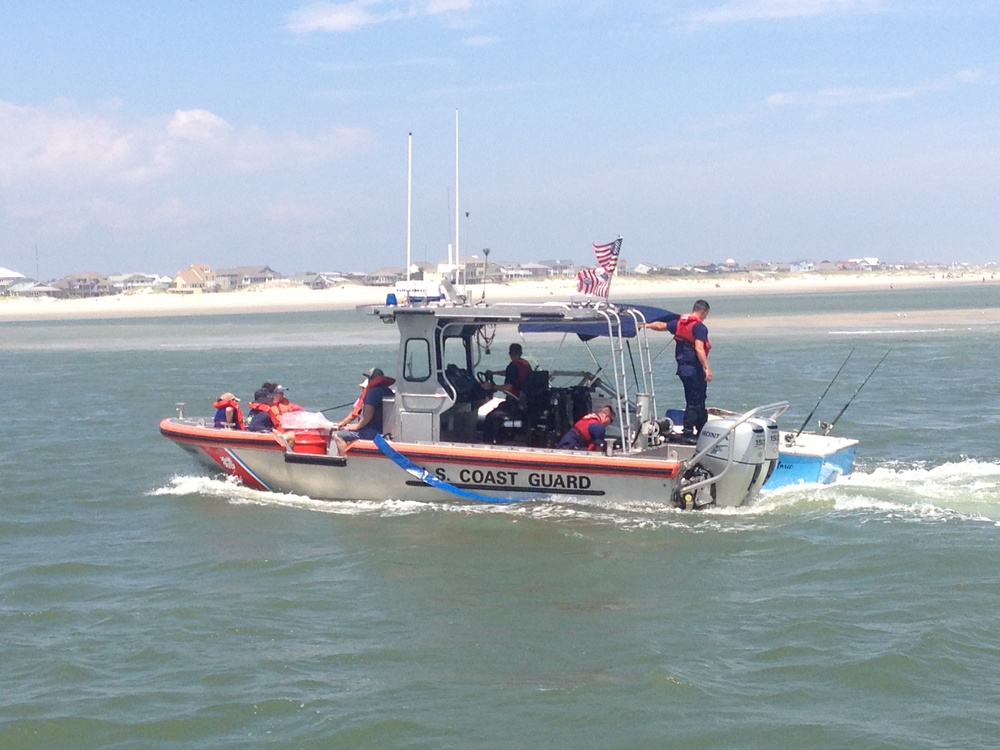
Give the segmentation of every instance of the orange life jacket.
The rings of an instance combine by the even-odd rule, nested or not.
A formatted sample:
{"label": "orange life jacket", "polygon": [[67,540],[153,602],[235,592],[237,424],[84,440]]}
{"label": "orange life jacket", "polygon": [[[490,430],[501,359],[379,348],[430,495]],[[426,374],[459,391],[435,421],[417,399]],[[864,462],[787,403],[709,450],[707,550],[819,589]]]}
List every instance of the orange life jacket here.
{"label": "orange life jacket", "polygon": [[[219,400],[213,403],[213,407],[219,410],[223,410],[223,415],[228,407],[233,409],[234,428],[240,430],[245,430],[244,418],[240,406],[236,400],[226,400]],[[217,412],[216,420],[217,426],[219,421]]]}
{"label": "orange life jacket", "polygon": [[[693,314],[687,314],[682,316],[677,320],[674,339],[680,342],[686,342],[693,347],[696,340],[694,336],[693,329],[695,325],[702,322],[700,318]],[[704,344],[706,356],[711,348],[710,341],[706,338]]]}
{"label": "orange life jacket", "polygon": [[274,429],[281,429],[281,419],[283,414],[295,411],[303,411],[302,407],[285,401],[280,403],[268,405],[266,409],[271,419]]}
{"label": "orange life jacket", "polygon": [[595,450],[596,446],[593,442],[589,428],[591,424],[597,423],[604,424],[598,414],[594,413],[590,413],[585,415],[576,422],[572,428],[584,443],[588,451]]}

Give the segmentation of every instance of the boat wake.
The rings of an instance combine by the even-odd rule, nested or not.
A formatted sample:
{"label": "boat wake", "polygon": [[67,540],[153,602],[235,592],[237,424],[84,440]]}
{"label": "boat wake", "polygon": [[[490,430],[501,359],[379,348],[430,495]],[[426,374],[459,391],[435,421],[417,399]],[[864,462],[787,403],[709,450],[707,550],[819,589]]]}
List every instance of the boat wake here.
{"label": "boat wake", "polygon": [[923,463],[886,462],[855,472],[826,487],[800,485],[767,493],[755,508],[771,502],[793,506],[809,501],[832,505],[833,511],[868,515],[873,520],[893,520],[970,521],[1000,524],[1000,463],[974,459],[937,464]]}
{"label": "boat wake", "polygon": [[547,498],[506,505],[457,501],[432,503],[388,499],[380,501],[347,500],[343,501],[316,500],[307,496],[252,490],[234,481],[198,476],[176,476],[168,485],[146,493],[152,496],[195,496],[222,499],[231,504],[282,507],[349,516],[402,517],[435,513],[509,517],[514,521],[524,519],[564,522],[576,521],[631,530],[675,528],[695,533],[719,532],[736,533],[762,529],[805,515],[851,515],[863,522],[915,521],[988,523],[1000,527],[1000,463],[969,459],[940,465],[888,463],[857,472],[830,485],[802,484],[766,492],[752,505],[735,508],[715,508],[689,513],[661,503],[609,503],[589,498]]}

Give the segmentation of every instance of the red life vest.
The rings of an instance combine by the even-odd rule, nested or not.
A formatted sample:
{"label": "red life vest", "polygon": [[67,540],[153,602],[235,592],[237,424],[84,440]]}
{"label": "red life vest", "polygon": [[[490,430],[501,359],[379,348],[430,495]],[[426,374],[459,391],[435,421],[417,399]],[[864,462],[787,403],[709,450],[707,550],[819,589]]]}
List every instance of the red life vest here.
{"label": "red life vest", "polygon": [[[695,325],[702,322],[700,318],[693,314],[687,314],[682,316],[677,320],[674,339],[680,342],[687,342],[693,347],[696,340],[694,336],[693,329]],[[704,344],[706,356],[711,348],[710,341],[706,338]]]}
{"label": "red life vest", "polygon": [[[222,414],[225,415],[225,411],[228,407],[233,409],[233,414],[234,428],[238,430],[245,430],[244,418],[238,402],[234,400],[226,400],[219,400],[213,403],[213,407],[218,410],[222,410]],[[218,412],[217,411],[216,422],[216,426],[219,426]]]}
{"label": "red life vest", "polygon": [[589,429],[590,425],[595,423],[604,424],[596,412],[585,415],[574,424],[572,428],[585,444],[587,450],[591,451],[596,449]]}

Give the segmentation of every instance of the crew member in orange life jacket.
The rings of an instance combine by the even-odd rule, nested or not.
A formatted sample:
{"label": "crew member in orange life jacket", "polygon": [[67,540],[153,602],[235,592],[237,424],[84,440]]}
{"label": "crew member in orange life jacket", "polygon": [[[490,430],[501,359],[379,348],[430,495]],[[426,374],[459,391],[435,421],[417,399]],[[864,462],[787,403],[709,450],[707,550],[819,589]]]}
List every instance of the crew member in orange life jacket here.
{"label": "crew member in orange life jacket", "polygon": [[667,331],[673,334],[676,342],[675,357],[677,364],[677,374],[683,384],[686,403],[683,424],[683,433],[686,440],[692,441],[704,426],[708,418],[706,403],[707,399],[707,383],[712,380],[712,372],[708,362],[708,356],[711,346],[705,321],[711,308],[705,300],[698,300],[693,304],[692,312],[668,323],[657,321],[647,324],[649,330]]}
{"label": "crew member in orange life jacket", "polygon": [[558,449],[583,450],[594,451],[604,449],[606,429],[614,420],[614,411],[611,406],[605,405],[595,413],[587,414],[577,421],[569,431],[562,437],[557,445]]}
{"label": "crew member in orange life jacket", "polygon": [[271,404],[267,411],[272,423],[273,429],[281,429],[281,419],[282,415],[289,412],[304,411],[304,407],[289,402],[285,395],[285,387],[279,384],[274,389]]}
{"label": "crew member in orange life jacket", "polygon": [[375,436],[383,433],[383,421],[384,401],[393,395],[389,387],[395,383],[395,379],[386,376],[380,368],[372,367],[362,375],[368,381],[363,393],[361,412],[341,429],[332,433],[331,438],[340,456],[346,453],[348,444],[357,440],[372,440]]}
{"label": "crew member in orange life jacket", "polygon": [[349,414],[344,418],[335,424],[335,430],[342,430],[348,424],[361,416],[362,411],[369,381],[366,376],[357,384],[361,390],[359,397],[355,401]]}
{"label": "crew member in orange life jacket", "polygon": [[232,429],[243,430],[245,427],[244,418],[239,403],[240,399],[230,392],[225,392],[213,403],[213,407],[217,409],[214,420],[214,426],[219,429]]}

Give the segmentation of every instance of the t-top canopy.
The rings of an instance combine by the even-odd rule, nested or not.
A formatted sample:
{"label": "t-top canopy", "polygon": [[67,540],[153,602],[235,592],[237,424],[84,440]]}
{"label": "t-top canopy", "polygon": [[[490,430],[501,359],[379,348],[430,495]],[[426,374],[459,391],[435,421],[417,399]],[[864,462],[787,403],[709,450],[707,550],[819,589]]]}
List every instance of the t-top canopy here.
{"label": "t-top canopy", "polygon": [[[605,320],[570,321],[533,321],[519,324],[518,329],[520,333],[576,333],[583,342],[598,337],[619,334],[613,312],[609,311],[612,323],[610,327]],[[678,319],[680,315],[662,308],[646,305],[627,303],[618,303],[613,308],[621,318],[621,337],[631,338],[636,336],[635,318],[628,311],[635,311],[640,322],[644,319],[646,323],[661,321],[665,323]]]}

